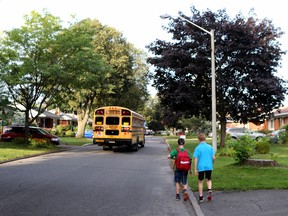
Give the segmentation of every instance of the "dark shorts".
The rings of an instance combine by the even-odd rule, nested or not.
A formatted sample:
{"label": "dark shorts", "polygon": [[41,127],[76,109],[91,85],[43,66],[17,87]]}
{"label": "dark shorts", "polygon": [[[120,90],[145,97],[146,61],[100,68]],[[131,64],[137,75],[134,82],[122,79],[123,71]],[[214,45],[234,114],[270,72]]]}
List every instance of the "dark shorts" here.
{"label": "dark shorts", "polygon": [[187,183],[187,179],[188,171],[174,171],[174,181],[178,183],[182,183],[184,185],[188,184]]}
{"label": "dark shorts", "polygon": [[205,179],[211,180],[212,172],[212,170],[206,170],[208,171],[203,171],[198,173],[198,180],[202,181],[203,179],[204,181],[204,177],[205,175]]}

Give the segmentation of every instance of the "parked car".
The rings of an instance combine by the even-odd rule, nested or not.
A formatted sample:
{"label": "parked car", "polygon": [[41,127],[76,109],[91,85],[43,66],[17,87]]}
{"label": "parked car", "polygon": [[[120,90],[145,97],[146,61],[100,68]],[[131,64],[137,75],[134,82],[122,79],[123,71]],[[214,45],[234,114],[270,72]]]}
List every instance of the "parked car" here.
{"label": "parked car", "polygon": [[[59,145],[60,143],[61,142],[59,137],[51,134],[45,130],[39,127],[30,126],[29,129],[29,136],[32,138],[46,139],[50,141],[50,142],[54,144]],[[10,126],[6,128],[6,130],[1,134],[0,135],[0,140],[3,141],[12,141],[14,138],[23,137],[25,136],[25,127],[23,126]]]}
{"label": "parked car", "polygon": [[227,128],[226,133],[230,135],[232,139],[237,139],[242,136],[249,135],[252,139],[259,140],[259,139],[267,137],[265,133],[256,132],[248,129],[246,128]]}
{"label": "parked car", "polygon": [[277,143],[279,139],[279,134],[281,133],[285,133],[285,129],[278,129],[280,130],[273,131],[273,132],[269,134],[269,137],[272,142],[273,143]]}

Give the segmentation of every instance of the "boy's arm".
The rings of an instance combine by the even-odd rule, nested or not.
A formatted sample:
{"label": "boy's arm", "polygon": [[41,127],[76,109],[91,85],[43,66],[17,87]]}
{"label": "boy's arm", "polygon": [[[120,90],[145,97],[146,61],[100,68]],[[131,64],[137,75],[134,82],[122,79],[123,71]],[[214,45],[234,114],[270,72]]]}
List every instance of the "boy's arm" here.
{"label": "boy's arm", "polygon": [[197,168],[198,158],[194,158],[194,169],[195,175],[197,175],[198,177],[198,172]]}

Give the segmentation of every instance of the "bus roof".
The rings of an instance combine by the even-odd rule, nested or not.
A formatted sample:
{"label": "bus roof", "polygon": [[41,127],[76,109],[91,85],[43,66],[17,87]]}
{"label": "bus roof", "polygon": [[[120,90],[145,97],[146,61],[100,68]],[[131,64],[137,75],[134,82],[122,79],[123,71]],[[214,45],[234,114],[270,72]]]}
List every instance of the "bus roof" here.
{"label": "bus roof", "polygon": [[143,119],[144,120],[145,120],[144,116],[126,107],[116,106],[102,106],[104,107],[100,107],[95,110],[104,109],[113,109],[111,110],[116,109],[124,109],[128,110],[132,113],[132,117],[133,115]]}

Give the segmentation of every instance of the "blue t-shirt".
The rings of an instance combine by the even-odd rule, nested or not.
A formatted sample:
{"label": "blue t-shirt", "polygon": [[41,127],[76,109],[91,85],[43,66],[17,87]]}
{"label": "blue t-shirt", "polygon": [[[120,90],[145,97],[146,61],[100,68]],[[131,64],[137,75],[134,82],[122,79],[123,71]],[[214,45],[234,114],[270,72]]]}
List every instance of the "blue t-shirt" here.
{"label": "blue t-shirt", "polygon": [[215,152],[211,145],[210,145],[205,142],[202,142],[198,144],[194,151],[193,157],[198,159],[198,163],[197,166],[198,172],[206,171],[209,170],[213,170],[213,155],[215,155]]}

